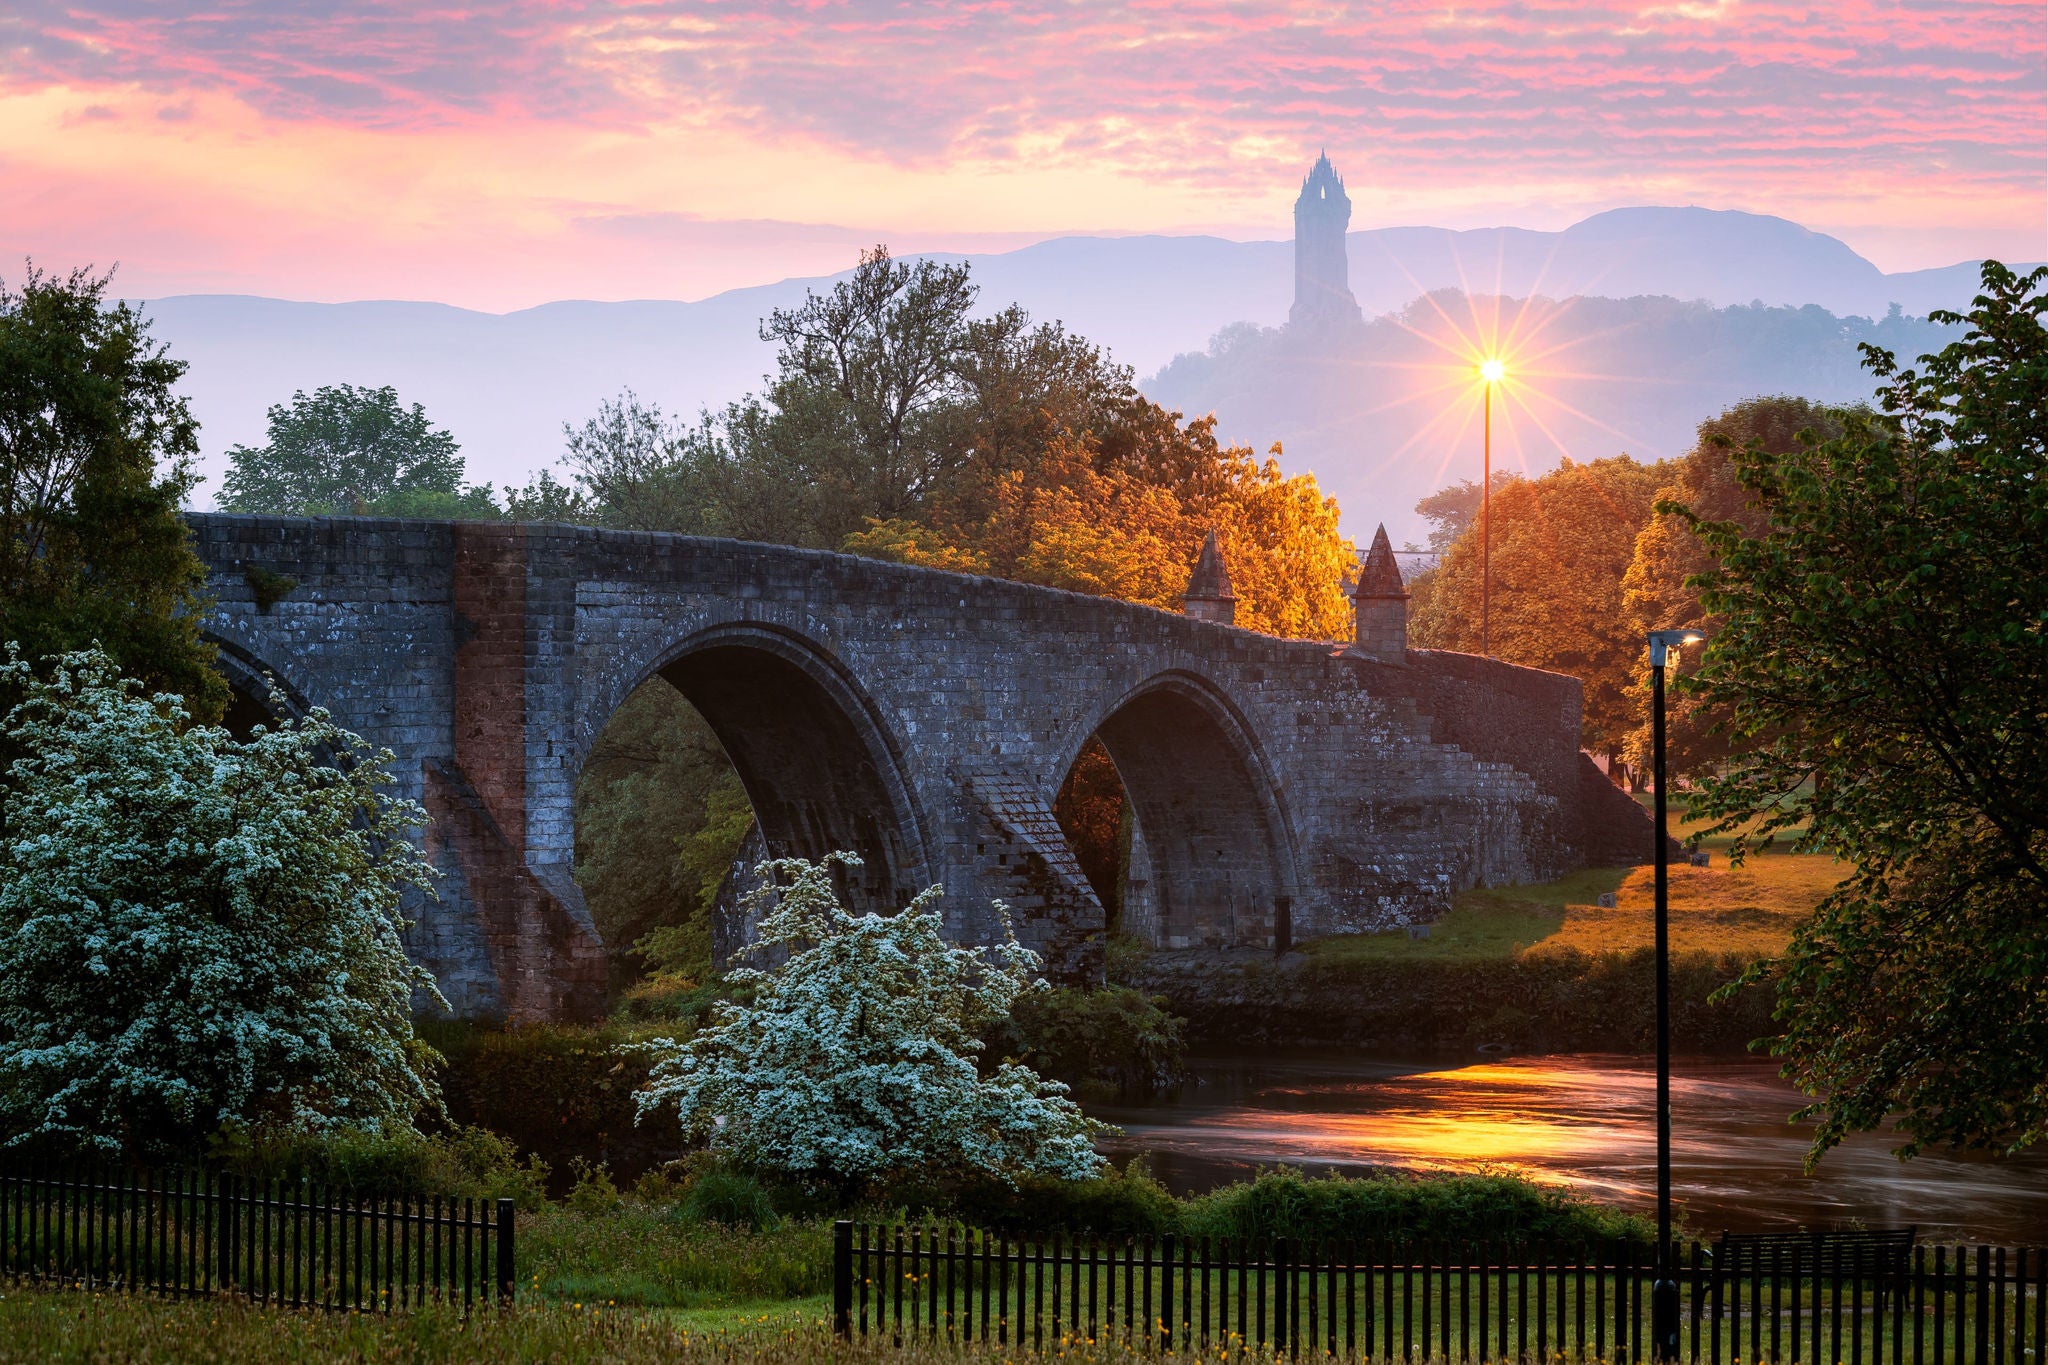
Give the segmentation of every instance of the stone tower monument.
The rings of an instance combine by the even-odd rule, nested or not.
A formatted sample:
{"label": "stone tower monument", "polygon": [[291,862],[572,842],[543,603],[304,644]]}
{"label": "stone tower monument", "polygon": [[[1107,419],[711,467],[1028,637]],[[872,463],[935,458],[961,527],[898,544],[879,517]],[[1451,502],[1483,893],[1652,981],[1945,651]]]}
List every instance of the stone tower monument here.
{"label": "stone tower monument", "polygon": [[1345,237],[1352,207],[1341,178],[1323,153],[1305,179],[1294,209],[1295,294],[1289,320],[1293,326],[1319,328],[1355,323],[1361,319],[1361,310],[1348,286],[1348,262]]}

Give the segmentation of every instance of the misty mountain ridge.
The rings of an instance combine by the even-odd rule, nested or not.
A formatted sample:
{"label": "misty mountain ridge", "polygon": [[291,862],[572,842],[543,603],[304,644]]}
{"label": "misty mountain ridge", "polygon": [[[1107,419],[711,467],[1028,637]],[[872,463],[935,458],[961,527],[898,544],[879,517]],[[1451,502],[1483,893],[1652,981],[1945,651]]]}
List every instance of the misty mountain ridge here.
{"label": "misty mountain ridge", "polygon": [[1168,407],[1215,413],[1221,438],[1257,446],[1279,441],[1289,469],[1311,469],[1344,510],[1346,532],[1361,540],[1383,521],[1396,542],[1425,539],[1415,502],[1446,484],[1480,477],[1483,455],[1482,388],[1475,368],[1486,337],[1498,334],[1509,371],[1493,402],[1493,469],[1537,476],[1567,458],[1585,462],[1625,453],[1649,462],[1691,449],[1699,422],[1748,397],[1785,393],[1833,403],[1869,402],[1875,388],[1858,347],[1867,342],[1910,361],[1953,340],[1955,329],[1902,313],[1877,319],[1837,316],[1817,306],[1721,306],[1660,296],[1513,299],[1445,290],[1345,329],[1321,333],[1238,325],[1219,333],[1205,352],[1182,354],[1145,384],[1147,394]]}
{"label": "misty mountain ridge", "polygon": [[[773,347],[757,338],[759,319],[842,277],[830,275],[731,290],[699,301],[555,302],[500,315],[422,302],[301,303],[246,296],[188,294],[147,303],[157,336],[192,365],[183,385],[203,426],[203,468],[215,488],[228,446],[263,442],[266,407],[323,384],[391,385],[456,435],[476,481],[521,482],[559,457],[563,422],[580,422],[625,387],[686,416],[756,389],[773,362]],[[1387,313],[1444,288],[1505,295],[1662,295],[1717,304],[1818,305],[1832,312],[1880,318],[1894,303],[1907,314],[1966,305],[1975,290],[1975,264],[1887,276],[1840,241],[1782,219],[1702,209],[1643,208],[1602,213],[1564,230],[1389,228],[1348,234],[1351,287],[1367,313]],[[1259,445],[1287,440],[1290,468],[1309,457],[1333,491],[1347,485],[1344,442],[1321,436],[1329,419],[1303,411],[1272,431],[1238,431],[1237,400],[1209,397],[1186,380],[1200,368],[1173,364],[1236,323],[1268,328],[1286,317],[1293,285],[1292,241],[1236,242],[1210,236],[1061,237],[1000,254],[932,256],[971,263],[985,310],[1019,302],[1038,320],[1060,320],[1145,376],[1148,393],[1192,413],[1216,408],[1230,430]]]}

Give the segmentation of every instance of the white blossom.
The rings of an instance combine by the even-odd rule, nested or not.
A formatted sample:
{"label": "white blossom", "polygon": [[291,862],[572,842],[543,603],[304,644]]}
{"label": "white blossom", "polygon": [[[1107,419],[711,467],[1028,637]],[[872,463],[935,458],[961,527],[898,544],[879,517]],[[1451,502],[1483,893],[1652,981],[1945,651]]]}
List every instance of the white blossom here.
{"label": "white blossom", "polygon": [[763,911],[753,953],[787,950],[787,959],[772,969],[742,968],[728,980],[752,991],[752,1003],[723,1005],[713,1022],[685,1044],[662,1038],[644,1046],[659,1059],[639,1100],[641,1117],[672,1105],[686,1133],[753,1167],[849,1182],[884,1180],[898,1175],[986,1173],[1008,1181],[1028,1172],[1084,1179],[1102,1167],[1092,1138],[1111,1129],[1084,1116],[1062,1085],[1012,1062],[979,1073],[980,1029],[1007,1014],[1021,993],[1045,985],[1033,977],[1040,960],[1011,936],[992,949],[958,947],[943,940],[936,885],[895,914],[854,915],[842,906],[831,882],[835,866],[858,867],[852,854],[832,854],[819,863],[787,858],[762,865],[765,886],[748,897],[748,911]]}
{"label": "white blossom", "polygon": [[4,834],[0,834],[0,1140],[11,1146],[41,1139],[130,1154],[185,1155],[223,1126],[283,1132],[403,1124],[438,1099],[422,1068],[432,1056],[412,1035],[412,997],[433,982],[405,956],[400,906],[407,887],[428,890],[431,871],[411,837],[424,812],[383,792],[390,756],[333,724],[324,711],[259,730],[245,743],[219,728],[192,725],[176,696],[146,697],[99,651],[62,656],[44,679],[11,652],[0,678],[25,699],[7,716]]}

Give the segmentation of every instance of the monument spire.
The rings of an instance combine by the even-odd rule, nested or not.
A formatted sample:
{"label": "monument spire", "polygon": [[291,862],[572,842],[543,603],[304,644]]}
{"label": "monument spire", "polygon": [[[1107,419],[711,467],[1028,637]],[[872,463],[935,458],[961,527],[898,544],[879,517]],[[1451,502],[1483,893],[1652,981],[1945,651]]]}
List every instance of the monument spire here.
{"label": "monument spire", "polygon": [[1359,322],[1362,313],[1348,285],[1348,260],[1345,237],[1352,208],[1343,181],[1330,162],[1325,148],[1305,178],[1295,206],[1295,292],[1289,322],[1296,327],[1324,328]]}

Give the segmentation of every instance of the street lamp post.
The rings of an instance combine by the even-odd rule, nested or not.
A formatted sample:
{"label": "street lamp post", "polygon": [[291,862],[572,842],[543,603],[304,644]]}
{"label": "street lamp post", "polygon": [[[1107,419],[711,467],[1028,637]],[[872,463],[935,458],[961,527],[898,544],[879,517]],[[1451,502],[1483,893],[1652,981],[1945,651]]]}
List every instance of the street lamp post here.
{"label": "street lamp post", "polygon": [[1491,489],[1490,434],[1491,397],[1494,387],[1504,376],[1504,364],[1499,358],[1487,358],[1479,367],[1484,384],[1483,414],[1483,464],[1481,520],[1482,540],[1482,655],[1490,657],[1490,498]]}
{"label": "street lamp post", "polygon": [[1690,630],[1666,629],[1648,632],[1652,681],[1653,770],[1655,826],[1654,874],[1655,878],[1654,930],[1655,934],[1657,1194],[1657,1278],[1652,1291],[1653,1358],[1663,1363],[1678,1360],[1679,1298],[1671,1230],[1671,1148],[1670,1093],[1668,865],[1665,686],[1666,667],[1680,646],[1700,641],[1704,637]]}

